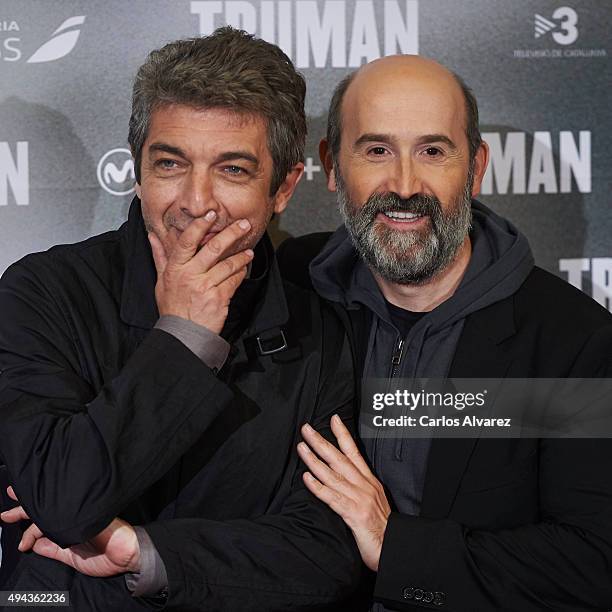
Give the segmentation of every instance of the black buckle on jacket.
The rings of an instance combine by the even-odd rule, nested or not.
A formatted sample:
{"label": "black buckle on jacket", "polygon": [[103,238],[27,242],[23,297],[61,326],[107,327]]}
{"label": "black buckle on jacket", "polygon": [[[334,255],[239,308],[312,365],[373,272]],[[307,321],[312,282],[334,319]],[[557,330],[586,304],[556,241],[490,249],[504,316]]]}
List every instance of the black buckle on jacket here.
{"label": "black buckle on jacket", "polygon": [[278,328],[260,334],[256,339],[260,355],[269,355],[277,353],[288,348],[288,344],[284,333],[282,329]]}

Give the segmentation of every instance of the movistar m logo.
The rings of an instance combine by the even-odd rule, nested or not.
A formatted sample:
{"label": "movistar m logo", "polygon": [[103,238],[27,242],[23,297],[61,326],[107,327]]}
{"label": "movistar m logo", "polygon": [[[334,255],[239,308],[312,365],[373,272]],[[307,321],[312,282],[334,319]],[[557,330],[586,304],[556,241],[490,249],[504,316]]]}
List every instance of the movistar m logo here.
{"label": "movistar m logo", "polygon": [[134,189],[135,174],[133,160],[129,149],[123,148],[115,148],[105,153],[99,161],[97,169],[97,174],[98,182],[104,190],[113,195],[121,196],[130,194]]}

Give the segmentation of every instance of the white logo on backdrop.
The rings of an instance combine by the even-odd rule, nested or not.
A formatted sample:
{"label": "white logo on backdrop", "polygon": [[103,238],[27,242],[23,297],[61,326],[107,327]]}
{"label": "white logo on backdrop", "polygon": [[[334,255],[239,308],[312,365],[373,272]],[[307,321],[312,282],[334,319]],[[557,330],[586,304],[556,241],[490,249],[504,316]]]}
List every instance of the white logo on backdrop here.
{"label": "white logo on backdrop", "polygon": [[583,283],[583,274],[590,276],[591,292],[592,297],[605,308],[612,311],[612,257],[597,257],[592,259],[586,258],[559,259],[559,271],[567,273],[567,281],[580,290],[585,290]]}
{"label": "white logo on backdrop", "polygon": [[[534,38],[539,41],[540,45],[552,40],[557,46],[552,45],[535,48],[513,49],[513,58],[533,60],[556,58],[578,58],[587,59],[608,57],[608,49],[600,47],[580,48],[572,46],[578,39],[579,35],[578,20],[578,12],[569,6],[558,7],[550,16],[534,13]],[[588,13],[587,18],[592,17]]]}
{"label": "white logo on backdrop", "polygon": [[8,142],[0,142],[0,206],[4,206],[8,205],[8,192],[10,187],[16,204],[21,206],[29,204],[29,143],[26,141],[18,141],[16,145],[14,158]]}
{"label": "white logo on backdrop", "polygon": [[243,29],[279,46],[294,62],[297,68],[335,68],[356,67],[385,55],[400,53],[418,54],[418,0],[384,0],[361,0],[355,3],[350,3],[343,0],[297,0],[290,2],[285,0],[260,2],[240,0],[215,1],[207,0],[193,0],[190,4],[191,13],[199,17],[199,32],[202,37],[208,35],[221,25],[229,25]]}
{"label": "white logo on backdrop", "polygon": [[134,191],[135,174],[133,161],[130,150],[125,148],[115,148],[105,153],[100,160],[97,167],[97,176],[99,183],[105,191],[113,195],[120,196],[128,195]]}
{"label": "white logo on backdrop", "polygon": [[68,55],[75,47],[79,37],[80,31],[77,27],[83,24],[85,20],[85,16],[75,16],[64,21],[53,33],[51,38],[36,50],[34,54],[27,60],[27,63],[38,63],[54,61]]}
{"label": "white logo on backdrop", "polygon": [[482,191],[483,195],[498,194],[507,194],[572,193],[574,182],[578,193],[591,193],[592,182],[591,161],[591,131],[585,130],[579,131],[577,137],[572,131],[563,130],[556,135],[548,131],[535,131],[529,140],[526,132],[508,132],[503,143],[503,135],[497,132],[483,133],[482,136],[489,146],[490,161],[482,183]]}
{"label": "white logo on backdrop", "polygon": [[576,12],[573,8],[565,6],[556,9],[552,15],[553,21],[539,14],[535,13],[535,39],[537,39],[551,31],[554,41],[562,45],[568,45],[574,43],[578,37],[578,28],[577,30],[578,16]]}
{"label": "white logo on backdrop", "polygon": [[[42,44],[29,58],[26,63],[47,63],[65,57],[75,48],[80,34],[80,26],[85,22],[85,16],[75,16],[65,20],[52,34],[51,38]],[[15,62],[21,60],[22,56],[20,30],[18,22],[12,20],[8,21],[0,21],[0,36],[4,36],[0,42],[0,59],[9,62]]]}

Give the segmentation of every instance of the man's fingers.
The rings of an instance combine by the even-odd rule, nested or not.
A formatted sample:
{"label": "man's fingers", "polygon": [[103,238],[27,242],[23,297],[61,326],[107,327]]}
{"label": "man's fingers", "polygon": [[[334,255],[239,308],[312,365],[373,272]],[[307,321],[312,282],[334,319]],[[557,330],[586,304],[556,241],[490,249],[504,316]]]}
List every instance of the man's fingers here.
{"label": "man's fingers", "polygon": [[242,219],[232,223],[219,232],[211,239],[203,247],[194,258],[205,271],[209,270],[218,262],[224,259],[224,255],[242,239],[252,227],[247,219]]}
{"label": "man's fingers", "polygon": [[32,524],[27,528],[23,534],[20,542],[18,546],[18,550],[22,552],[28,551],[33,547],[35,543],[39,538],[43,537],[43,534],[40,530],[36,524]]}
{"label": "man's fingers", "polygon": [[162,274],[166,267],[168,260],[166,255],[165,250],[160,240],[153,232],[149,232],[148,237],[150,244],[153,258],[158,276]]}
{"label": "man's fingers", "polygon": [[344,454],[322,436],[308,424],[304,424],[301,431],[305,440],[313,451],[327,463],[332,470],[341,474],[352,482],[355,483],[364,478],[361,473]]}
{"label": "man's fingers", "polygon": [[338,442],[340,449],[344,454],[366,478],[370,479],[374,477],[366,462],[360,452],[351,434],[337,414],[331,417],[331,428]]}
{"label": "man's fingers", "polygon": [[350,497],[350,491],[353,486],[351,482],[347,480],[344,475],[333,470],[313,453],[304,442],[300,442],[297,447],[299,456],[304,462],[310,471],[320,482],[333,490]]}
{"label": "man's fingers", "polygon": [[69,549],[63,549],[58,545],[45,537],[36,540],[33,546],[33,551],[38,555],[59,561],[70,566],[74,567],[74,564],[72,560],[72,556]]}
{"label": "man's fingers", "polygon": [[336,513],[343,518],[348,506],[348,501],[344,496],[321,483],[309,472],[305,472],[303,475],[303,481],[310,492],[330,507]]}
{"label": "man's fingers", "polygon": [[6,490],[7,490],[7,493],[10,498],[15,501],[18,501],[18,499],[14,491],[13,487],[9,485]]}
{"label": "man's fingers", "polygon": [[210,287],[222,284],[226,280],[238,272],[244,270],[246,274],[246,267],[252,260],[254,255],[252,249],[247,249],[222,260],[213,266],[206,274],[206,282]]}
{"label": "man's fingers", "polygon": [[6,523],[14,523],[23,520],[28,520],[29,517],[25,511],[22,506],[18,506],[7,511],[0,513],[0,520]]}
{"label": "man's fingers", "polygon": [[221,292],[222,298],[228,305],[236,291],[246,276],[247,268],[244,266],[225,280],[218,286],[218,290]]}
{"label": "man's fingers", "polygon": [[205,216],[194,219],[181,233],[172,251],[168,256],[168,261],[174,264],[182,265],[190,261],[196,253],[198,248],[207,232],[209,232],[213,225],[216,218],[216,212],[211,210],[207,212]]}

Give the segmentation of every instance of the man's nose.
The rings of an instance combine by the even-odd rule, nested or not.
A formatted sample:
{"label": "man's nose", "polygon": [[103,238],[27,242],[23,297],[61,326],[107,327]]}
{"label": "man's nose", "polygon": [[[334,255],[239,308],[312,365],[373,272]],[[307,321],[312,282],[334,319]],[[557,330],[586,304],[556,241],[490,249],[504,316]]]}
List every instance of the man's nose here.
{"label": "man's nose", "polygon": [[189,175],[184,184],[184,188],[182,196],[181,211],[187,216],[195,218],[201,217],[211,210],[218,210],[219,206],[215,199],[212,179],[206,171],[197,171],[193,170]]}
{"label": "man's nose", "polygon": [[402,199],[408,199],[412,196],[423,192],[424,186],[415,163],[410,158],[406,159],[398,159],[391,169],[391,173],[387,182],[387,191],[398,194]]}

